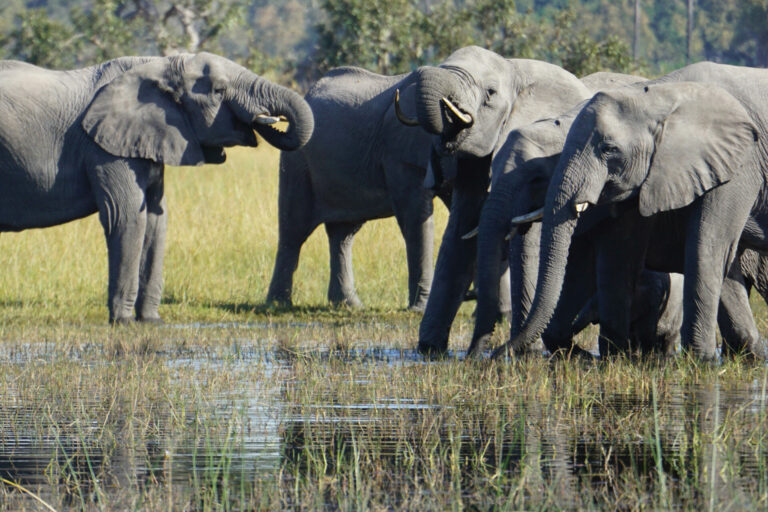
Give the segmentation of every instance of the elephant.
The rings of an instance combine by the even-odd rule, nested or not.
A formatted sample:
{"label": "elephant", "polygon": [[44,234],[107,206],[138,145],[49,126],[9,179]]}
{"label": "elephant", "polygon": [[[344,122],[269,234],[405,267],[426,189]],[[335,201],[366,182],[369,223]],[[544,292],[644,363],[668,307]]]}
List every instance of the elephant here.
{"label": "elephant", "polygon": [[[366,221],[395,215],[405,241],[409,276],[408,307],[422,311],[431,285],[433,269],[433,200],[435,193],[422,187],[428,157],[429,135],[419,128],[404,126],[397,118],[393,100],[397,91],[405,103],[413,103],[415,72],[396,76],[383,76],[355,67],[341,67],[330,71],[313,86],[305,97],[314,114],[316,127],[313,135],[301,151],[281,154],[279,185],[279,240],[272,277],[267,296],[268,303],[291,304],[294,273],[298,264],[301,246],[318,225],[324,224],[329,240],[331,273],[327,297],[331,303],[357,307],[363,306],[355,290],[351,254],[354,235]],[[440,191],[437,195],[448,202],[449,191]]]}
{"label": "elephant", "polygon": [[476,226],[489,185],[491,159],[510,131],[544,117],[555,115],[590,96],[591,92],[578,78],[558,66],[544,62],[524,59],[506,59],[490,51],[477,47],[468,47],[455,52],[438,67],[426,66],[418,69],[415,87],[416,119],[410,119],[431,134],[430,168],[425,179],[425,186],[436,188],[450,184],[452,191],[449,219],[439,250],[433,283],[419,330],[418,349],[423,354],[440,354],[446,351],[452,321],[475,274],[476,240],[461,238]]}
{"label": "elephant", "polygon": [[[74,71],[52,71],[17,61],[0,62],[0,112],[4,121],[0,126],[0,231],[18,231],[62,224],[97,212],[105,233],[108,256],[108,305],[110,322],[161,321],[158,311],[162,290],[162,271],[167,215],[164,194],[164,165],[198,165],[225,161],[224,146],[257,146],[255,131],[280,150],[295,150],[304,145],[311,135],[314,121],[310,108],[297,93],[268,81],[225,58],[207,53],[163,57],[124,57]],[[269,125],[283,118],[290,123],[285,133]]]}
{"label": "elephant", "polygon": [[[478,227],[478,304],[474,330],[468,353],[474,356],[487,342],[495,324],[492,312],[493,296],[483,284],[500,272],[511,220],[518,213],[536,209],[543,204],[545,192],[559,159],[568,130],[580,106],[560,116],[536,122],[511,132],[493,162],[492,187],[488,198],[484,204]],[[669,353],[674,350],[679,341],[679,328],[682,315],[682,280],[676,275],[643,270],[632,302],[631,345],[645,352],[653,350]],[[542,337],[547,348],[553,351],[562,350],[572,351],[571,338],[589,324],[597,322],[599,314],[595,280],[593,239],[589,239],[570,250],[566,283],[559,299],[558,314],[554,315]],[[510,252],[509,260],[512,271],[512,329],[523,322],[535,290],[535,276],[538,261],[539,237],[538,224],[527,223],[523,229],[513,228],[520,234],[511,239],[516,250]]]}
{"label": "elephant", "polygon": [[[440,67],[419,69],[420,79],[417,85],[417,122],[433,134],[430,167],[425,180],[425,186],[439,187],[448,182],[452,184],[453,192],[449,219],[438,255],[433,286],[419,330],[418,350],[425,354],[441,354],[447,349],[450,327],[467,289],[475,274],[476,239],[464,236],[477,226],[482,207],[488,192],[491,159],[498,153],[510,132],[541,118],[556,115],[591,96],[595,91],[570,73],[557,66],[539,61],[520,59],[505,59],[489,51],[473,47],[456,53]],[[637,81],[640,77],[611,73],[599,73],[585,77],[592,87],[614,86]],[[502,311],[494,307],[487,310],[492,324]],[[499,298],[495,288],[492,295],[509,308],[507,297]],[[452,154],[454,165],[444,165]]]}
{"label": "elephant", "polygon": [[496,358],[512,347],[520,353],[530,350],[554,313],[563,286],[568,255],[580,218],[605,207],[614,211],[602,243],[597,248],[597,284],[610,283],[616,300],[600,300],[600,350],[603,355],[628,348],[629,300],[641,267],[684,273],[682,348],[705,360],[716,358],[715,325],[719,325],[724,340],[723,353],[744,353],[760,359],[767,357],[749,308],[747,285],[740,262],[745,250],[768,251],[766,204],[768,165],[766,158],[768,108],[761,99],[768,82],[768,71],[706,62],[687,66],[654,81],[596,94],[578,113],[568,133],[562,153],[546,193],[541,230],[540,257],[535,295],[529,314],[519,332],[493,354]]}

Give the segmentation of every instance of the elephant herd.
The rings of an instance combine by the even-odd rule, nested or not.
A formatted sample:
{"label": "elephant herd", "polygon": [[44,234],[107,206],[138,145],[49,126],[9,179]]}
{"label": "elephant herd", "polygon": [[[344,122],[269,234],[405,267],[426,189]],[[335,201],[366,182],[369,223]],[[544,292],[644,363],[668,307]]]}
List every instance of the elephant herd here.
{"label": "elephant herd", "polygon": [[[748,301],[751,288],[768,298],[766,251],[768,246],[768,71],[706,62],[690,65],[656,79],[601,72],[580,79],[554,64],[524,59],[507,59],[480,47],[465,47],[438,64],[397,76],[382,76],[354,67],[335,68],[313,86],[304,99],[224,58],[209,54],[124,58],[76,71],[51,71],[14,61],[0,61],[0,232],[60,224],[98,212],[106,235],[109,264],[109,321],[158,321],[165,233],[164,166],[223,162],[225,146],[256,146],[254,130],[281,151],[278,206],[279,242],[267,301],[289,305],[301,246],[317,226],[324,223],[330,246],[329,302],[356,307],[362,305],[355,291],[351,253],[354,235],[366,221],[394,215],[406,242],[409,308],[424,312],[418,335],[418,351],[429,355],[446,352],[452,322],[473,281],[477,294],[476,318],[468,354],[482,354],[501,314],[511,316],[510,338],[492,354],[539,352],[585,353],[572,340],[588,323],[600,323],[599,354],[686,350],[703,359],[717,358],[716,326],[722,335],[722,353],[767,358]],[[433,198],[439,197],[451,213],[433,269]],[[285,133],[269,126],[280,119],[289,122]]]}

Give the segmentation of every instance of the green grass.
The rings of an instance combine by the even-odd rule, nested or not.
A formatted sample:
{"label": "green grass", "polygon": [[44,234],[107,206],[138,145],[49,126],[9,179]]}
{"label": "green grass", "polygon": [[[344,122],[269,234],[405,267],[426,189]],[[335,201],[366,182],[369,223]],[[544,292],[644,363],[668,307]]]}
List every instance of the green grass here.
{"label": "green grass", "polygon": [[[100,225],[95,217],[51,229],[0,235],[0,400],[0,476],[15,485],[0,483],[0,510],[39,510],[41,505],[18,485],[58,509],[115,510],[389,510],[437,510],[684,509],[764,509],[768,504],[768,369],[739,360],[707,365],[684,357],[668,360],[618,358],[597,364],[536,358],[505,362],[447,360],[425,363],[413,357],[420,316],[405,310],[407,290],[404,245],[393,218],[368,223],[356,238],[354,253],[358,291],[367,308],[355,312],[326,305],[328,254],[324,230],[318,230],[305,245],[295,281],[294,309],[264,307],[277,239],[277,152],[265,147],[255,151],[233,150],[223,166],[169,169],[166,176],[170,220],[162,313],[167,326],[107,326],[106,253]],[[451,349],[462,351],[470,341],[472,304],[464,305],[452,331]],[[37,470],[5,472],[9,461],[21,463],[8,447],[41,455]],[[768,332],[765,303],[752,298],[760,332]],[[446,209],[436,204],[438,234],[446,222]],[[592,330],[580,338],[587,343],[595,336]]]}

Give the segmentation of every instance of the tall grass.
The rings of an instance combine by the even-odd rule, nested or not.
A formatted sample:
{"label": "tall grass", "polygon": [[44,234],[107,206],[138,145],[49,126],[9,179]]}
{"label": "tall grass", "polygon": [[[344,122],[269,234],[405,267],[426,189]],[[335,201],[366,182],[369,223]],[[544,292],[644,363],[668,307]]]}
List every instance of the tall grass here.
{"label": "tall grass", "polygon": [[[226,163],[216,166],[167,168],[165,176],[169,221],[165,267],[164,302],[160,314],[174,322],[231,320],[242,319],[255,309],[261,311],[271,274],[278,239],[277,210],[279,152],[263,143],[258,149],[230,148]],[[82,220],[51,228],[0,235],[0,261],[4,262],[0,275],[0,324],[11,322],[100,322],[106,320],[107,259],[102,229],[95,215]],[[394,218],[368,222],[356,237],[353,257],[359,296],[370,309],[389,311],[405,308],[407,301],[407,275],[404,243]],[[294,304],[311,308],[325,308],[329,269],[327,239],[324,230],[320,226],[305,244],[294,282]],[[447,215],[446,208],[436,201],[437,248]]]}

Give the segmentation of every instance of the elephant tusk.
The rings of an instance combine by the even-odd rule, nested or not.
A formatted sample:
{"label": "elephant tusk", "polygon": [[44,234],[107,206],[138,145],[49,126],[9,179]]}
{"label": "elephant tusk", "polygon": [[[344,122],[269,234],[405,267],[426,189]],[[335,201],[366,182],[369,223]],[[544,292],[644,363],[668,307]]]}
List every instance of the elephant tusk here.
{"label": "elephant tusk", "polygon": [[517,234],[518,228],[517,226],[513,226],[505,237],[505,241],[509,241],[510,240]]}
{"label": "elephant tusk", "polygon": [[587,202],[582,202],[575,205],[574,209],[577,217],[589,208],[589,203]]}
{"label": "elephant tusk", "polygon": [[460,122],[466,125],[471,125],[473,122],[472,116],[468,114],[462,112],[446,97],[442,97],[441,101]]}
{"label": "elephant tusk", "polygon": [[284,116],[270,116],[266,114],[260,114],[256,116],[254,121],[259,124],[268,125],[274,124],[281,121],[288,121]]}
{"label": "elephant tusk", "polygon": [[463,241],[464,240],[468,240],[473,238],[477,236],[479,230],[479,226],[478,226],[461,237]]}
{"label": "elephant tusk", "polygon": [[398,120],[404,125],[412,127],[419,126],[418,120],[407,117],[400,107],[400,103],[399,98],[400,98],[399,89],[396,89],[394,103],[395,109],[395,113]]}
{"label": "elephant tusk", "polygon": [[516,225],[540,221],[543,217],[544,208],[543,207],[536,210],[526,214],[520,216],[514,217],[511,221],[512,225]]}

